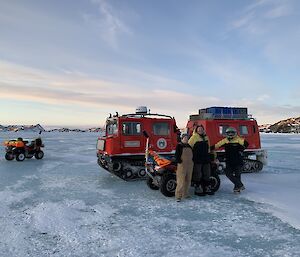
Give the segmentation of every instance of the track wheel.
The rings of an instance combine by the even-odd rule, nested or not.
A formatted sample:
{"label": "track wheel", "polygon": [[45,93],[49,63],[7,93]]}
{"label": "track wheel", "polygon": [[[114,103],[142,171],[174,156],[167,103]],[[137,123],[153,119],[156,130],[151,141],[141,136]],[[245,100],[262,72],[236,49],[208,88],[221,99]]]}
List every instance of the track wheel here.
{"label": "track wheel", "polygon": [[174,174],[166,174],[162,176],[161,184],[160,186],[160,190],[162,194],[168,197],[171,197],[175,195],[176,185],[176,175]]}
{"label": "track wheel", "polygon": [[99,157],[98,156],[97,162],[99,166],[105,169],[108,169],[106,165],[105,164],[106,162],[102,159]]}
{"label": "track wheel", "polygon": [[220,179],[218,174],[213,174],[210,178],[210,186],[212,191],[214,192],[218,191],[218,190],[220,186]]}
{"label": "track wheel", "polygon": [[16,155],[16,160],[19,161],[24,161],[25,157],[25,154],[24,153],[20,153]]}
{"label": "track wheel", "polygon": [[125,168],[122,173],[122,175],[123,179],[127,180],[133,177],[133,170],[129,168]]}
{"label": "track wheel", "polygon": [[118,173],[119,172],[121,171],[122,167],[122,166],[121,162],[115,161],[117,162],[113,162],[113,171]]}
{"label": "track wheel", "polygon": [[138,175],[140,178],[144,178],[146,176],[146,172],[144,168],[143,168],[138,171]]}
{"label": "track wheel", "polygon": [[219,174],[224,174],[225,173],[225,169],[223,165],[222,164],[218,164],[217,166],[217,170]]}
{"label": "track wheel", "polygon": [[35,154],[35,158],[38,159],[42,159],[44,156],[44,152],[42,151],[37,151]]}
{"label": "track wheel", "polygon": [[153,183],[153,179],[149,176],[148,175],[147,180],[146,182],[148,187],[153,190],[157,190],[160,188],[154,184]]}
{"label": "track wheel", "polygon": [[13,153],[9,152],[8,151],[5,155],[5,159],[9,161],[10,161],[14,159],[14,157]]}
{"label": "track wheel", "polygon": [[252,167],[251,163],[249,161],[245,161],[243,167],[243,171],[246,172],[250,172]]}
{"label": "track wheel", "polygon": [[253,166],[254,166],[254,172],[258,172],[262,170],[263,168],[263,163],[259,161],[256,161]]}

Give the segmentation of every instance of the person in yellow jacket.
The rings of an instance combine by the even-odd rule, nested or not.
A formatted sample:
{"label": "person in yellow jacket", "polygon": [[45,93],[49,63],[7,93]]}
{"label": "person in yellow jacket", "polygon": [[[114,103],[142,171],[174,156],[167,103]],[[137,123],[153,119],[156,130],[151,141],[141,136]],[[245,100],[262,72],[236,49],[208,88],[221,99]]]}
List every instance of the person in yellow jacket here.
{"label": "person in yellow jacket", "polygon": [[226,166],[225,173],[229,180],[235,185],[233,191],[238,194],[240,191],[245,189],[245,188],[241,180],[241,174],[243,163],[243,153],[244,149],[248,147],[249,143],[244,139],[237,135],[237,131],[234,127],[230,127],[226,129],[226,137],[213,146],[212,145],[211,150],[217,149],[223,147],[224,147],[225,151],[225,158]]}
{"label": "person in yellow jacket", "polygon": [[193,156],[192,149],[188,143],[188,135],[184,133],[181,137],[181,142],[177,145],[175,154],[176,162],[177,162],[176,179],[177,184],[175,193],[175,197],[178,203],[182,200],[181,199],[189,197],[188,193],[190,188],[193,169],[193,163],[192,158]]}
{"label": "person in yellow jacket", "polygon": [[194,164],[192,180],[195,185],[195,194],[200,196],[204,196],[207,194],[211,195],[214,194],[210,188],[210,183],[211,167],[210,163],[211,161],[210,144],[209,139],[205,132],[204,127],[201,125],[196,127],[191,137],[188,142],[193,149],[193,160]]}

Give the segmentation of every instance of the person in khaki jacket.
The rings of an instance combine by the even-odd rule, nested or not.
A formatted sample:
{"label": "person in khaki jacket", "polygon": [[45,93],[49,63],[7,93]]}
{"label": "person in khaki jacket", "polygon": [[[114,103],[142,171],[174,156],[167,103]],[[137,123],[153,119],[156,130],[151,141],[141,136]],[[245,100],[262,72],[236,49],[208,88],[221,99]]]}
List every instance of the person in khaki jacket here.
{"label": "person in khaki jacket", "polygon": [[181,137],[181,142],[177,144],[175,155],[176,160],[177,164],[176,176],[177,184],[176,188],[175,195],[177,202],[181,202],[181,199],[189,197],[188,193],[190,185],[191,185],[191,181],[193,169],[193,154],[192,149],[188,143],[188,135],[184,133]]}

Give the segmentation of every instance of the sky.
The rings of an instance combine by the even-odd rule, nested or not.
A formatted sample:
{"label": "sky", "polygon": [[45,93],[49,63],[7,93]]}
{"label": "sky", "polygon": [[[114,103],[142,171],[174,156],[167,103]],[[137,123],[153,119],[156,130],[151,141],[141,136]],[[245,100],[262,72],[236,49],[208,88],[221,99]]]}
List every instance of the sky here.
{"label": "sky", "polygon": [[34,124],[39,123],[45,126],[102,126],[109,113],[133,113],[137,106],[146,105],[152,112],[167,114],[175,117],[179,126],[184,127],[190,114],[198,113],[198,109],[213,106],[225,106],[248,107],[248,111],[256,118],[259,124],[274,123],[282,119],[300,116],[300,0],[228,0],[224,1],[214,0],[153,0],[149,1],[131,0],[54,0],[50,1],[28,0],[0,0],[0,124]]}

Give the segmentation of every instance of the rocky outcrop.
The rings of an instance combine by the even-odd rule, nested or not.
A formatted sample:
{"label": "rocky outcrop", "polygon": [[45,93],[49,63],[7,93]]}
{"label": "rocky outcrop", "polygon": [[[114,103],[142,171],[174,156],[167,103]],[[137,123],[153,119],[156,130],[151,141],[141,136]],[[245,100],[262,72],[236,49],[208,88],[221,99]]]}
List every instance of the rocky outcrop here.
{"label": "rocky outcrop", "polygon": [[34,132],[45,131],[45,129],[39,124],[35,124],[37,125],[10,125],[6,126],[0,125],[0,131],[2,132],[6,132],[10,131],[15,132],[21,131],[30,132]]}
{"label": "rocky outcrop", "polygon": [[268,132],[277,133],[300,133],[300,117],[296,118],[291,118],[284,120],[279,121],[276,123],[272,125],[263,125],[259,126],[261,132],[263,132],[270,133]]}
{"label": "rocky outcrop", "polygon": [[21,132],[19,131],[28,132],[40,132],[38,131],[47,132],[98,132],[102,133],[104,130],[104,128],[92,128],[84,129],[72,128],[74,129],[68,128],[58,128],[47,130],[46,130],[39,124],[35,125],[10,125],[6,126],[0,125],[0,132]]}

